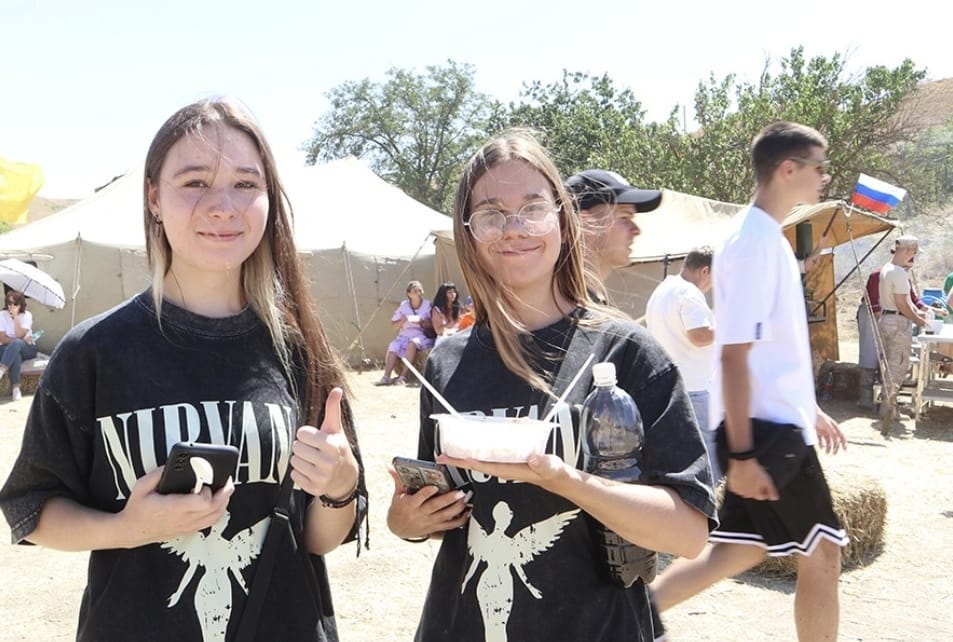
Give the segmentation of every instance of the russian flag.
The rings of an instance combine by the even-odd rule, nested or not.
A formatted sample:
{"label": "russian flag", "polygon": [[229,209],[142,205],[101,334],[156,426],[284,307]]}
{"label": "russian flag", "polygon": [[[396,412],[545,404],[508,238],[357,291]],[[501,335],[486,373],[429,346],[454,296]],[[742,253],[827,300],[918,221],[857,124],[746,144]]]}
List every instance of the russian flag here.
{"label": "russian flag", "polygon": [[894,186],[865,174],[861,173],[851,198],[852,204],[880,214],[886,214],[893,208],[897,206],[906,194],[906,190]]}

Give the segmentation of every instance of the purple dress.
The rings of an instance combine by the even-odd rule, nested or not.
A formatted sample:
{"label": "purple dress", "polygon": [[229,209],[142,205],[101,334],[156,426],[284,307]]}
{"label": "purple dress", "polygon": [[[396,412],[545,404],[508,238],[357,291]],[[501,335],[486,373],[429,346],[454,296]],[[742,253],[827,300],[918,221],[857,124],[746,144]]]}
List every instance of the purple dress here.
{"label": "purple dress", "polygon": [[[394,352],[400,357],[406,356],[408,346],[412,342],[416,345],[418,350],[427,350],[432,348],[435,340],[426,336],[420,323],[405,321],[396,338],[388,345],[388,352]],[[421,305],[415,310],[411,305],[409,300],[405,299],[393,314],[390,320],[397,321],[403,316],[419,315],[422,320],[429,320],[431,316],[432,302],[423,298]]]}

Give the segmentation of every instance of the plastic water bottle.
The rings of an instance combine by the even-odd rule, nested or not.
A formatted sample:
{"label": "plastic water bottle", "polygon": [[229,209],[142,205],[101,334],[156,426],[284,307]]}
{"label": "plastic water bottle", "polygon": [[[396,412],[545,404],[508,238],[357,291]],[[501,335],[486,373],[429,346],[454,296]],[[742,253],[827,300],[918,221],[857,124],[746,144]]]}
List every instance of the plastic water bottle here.
{"label": "plastic water bottle", "polygon": [[[583,431],[584,467],[587,472],[623,483],[638,483],[641,473],[641,450],[644,437],[644,429],[641,415],[635,402],[629,394],[616,386],[615,364],[608,362],[593,365],[594,388],[583,404],[581,419]],[[640,576],[646,584],[653,580],[657,571],[657,553],[628,542],[591,516],[589,521],[595,541],[601,543],[600,556],[605,560],[607,573],[613,582],[629,588]]]}

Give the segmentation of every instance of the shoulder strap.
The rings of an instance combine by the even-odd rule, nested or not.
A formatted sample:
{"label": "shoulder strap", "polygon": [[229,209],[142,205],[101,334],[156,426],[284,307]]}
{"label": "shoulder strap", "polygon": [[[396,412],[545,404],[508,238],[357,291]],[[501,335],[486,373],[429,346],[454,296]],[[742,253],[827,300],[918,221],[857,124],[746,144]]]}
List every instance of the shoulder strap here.
{"label": "shoulder strap", "polygon": [[[552,387],[553,391],[557,396],[561,395],[592,353],[593,344],[591,335],[580,330],[578,322],[585,315],[585,311],[578,311],[574,316],[574,322],[571,328],[572,335],[564,356],[558,368]],[[579,389],[587,390],[591,385],[591,371],[584,374],[576,384]],[[550,397],[542,414],[544,418],[551,409],[556,400]]]}
{"label": "shoulder strap", "polygon": [[293,485],[290,472],[292,468],[289,464],[280,488],[278,499],[274,508],[266,536],[241,618],[236,642],[253,642],[256,636],[261,612],[274,567],[278,549],[282,535],[286,531],[294,543],[295,537],[289,518],[290,501]]}
{"label": "shoulder strap", "polygon": [[[258,561],[256,572],[251,584],[237,633],[236,642],[253,642],[256,637],[261,613],[274,568],[278,550],[283,533],[287,532],[293,549],[310,565],[309,553],[305,547],[300,546],[290,519],[290,504],[294,484],[291,477],[291,469],[290,460],[283,479]],[[367,517],[366,503],[362,508],[360,494],[366,495],[366,484],[363,462],[355,438],[352,448],[359,464],[358,496],[358,512],[356,520],[358,555],[360,554],[360,525]],[[320,613],[325,608],[320,587],[312,569],[308,568],[306,575],[316,607]],[[353,430],[354,422],[350,405],[345,403],[342,407],[344,414],[343,419]],[[365,545],[369,547],[369,526],[367,526]]]}

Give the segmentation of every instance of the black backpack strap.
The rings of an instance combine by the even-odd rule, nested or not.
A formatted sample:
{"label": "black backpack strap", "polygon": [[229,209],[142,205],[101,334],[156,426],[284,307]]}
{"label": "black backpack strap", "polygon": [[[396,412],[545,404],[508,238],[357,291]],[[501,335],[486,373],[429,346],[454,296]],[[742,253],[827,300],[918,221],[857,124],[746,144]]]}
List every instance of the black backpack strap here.
{"label": "black backpack strap", "polygon": [[[583,331],[579,328],[579,320],[585,316],[585,311],[580,309],[573,314],[574,322],[571,329],[572,334],[568,346],[554,378],[552,389],[557,397],[562,395],[578,372],[583,368],[593,351],[594,346],[591,334]],[[587,390],[592,386],[591,364],[589,364],[588,369],[574,386],[579,389]],[[550,397],[546,404],[541,418],[548,414],[557,399]]]}
{"label": "black backpack strap", "polygon": [[[291,466],[289,465],[280,488],[278,499],[274,508],[268,529],[248,595],[239,625],[236,642],[253,642],[256,636],[262,608],[274,568],[282,533],[287,532],[293,543],[297,541],[289,517],[291,495],[293,487],[291,476]],[[306,573],[310,578],[312,573]],[[312,591],[317,587],[312,586]]]}

